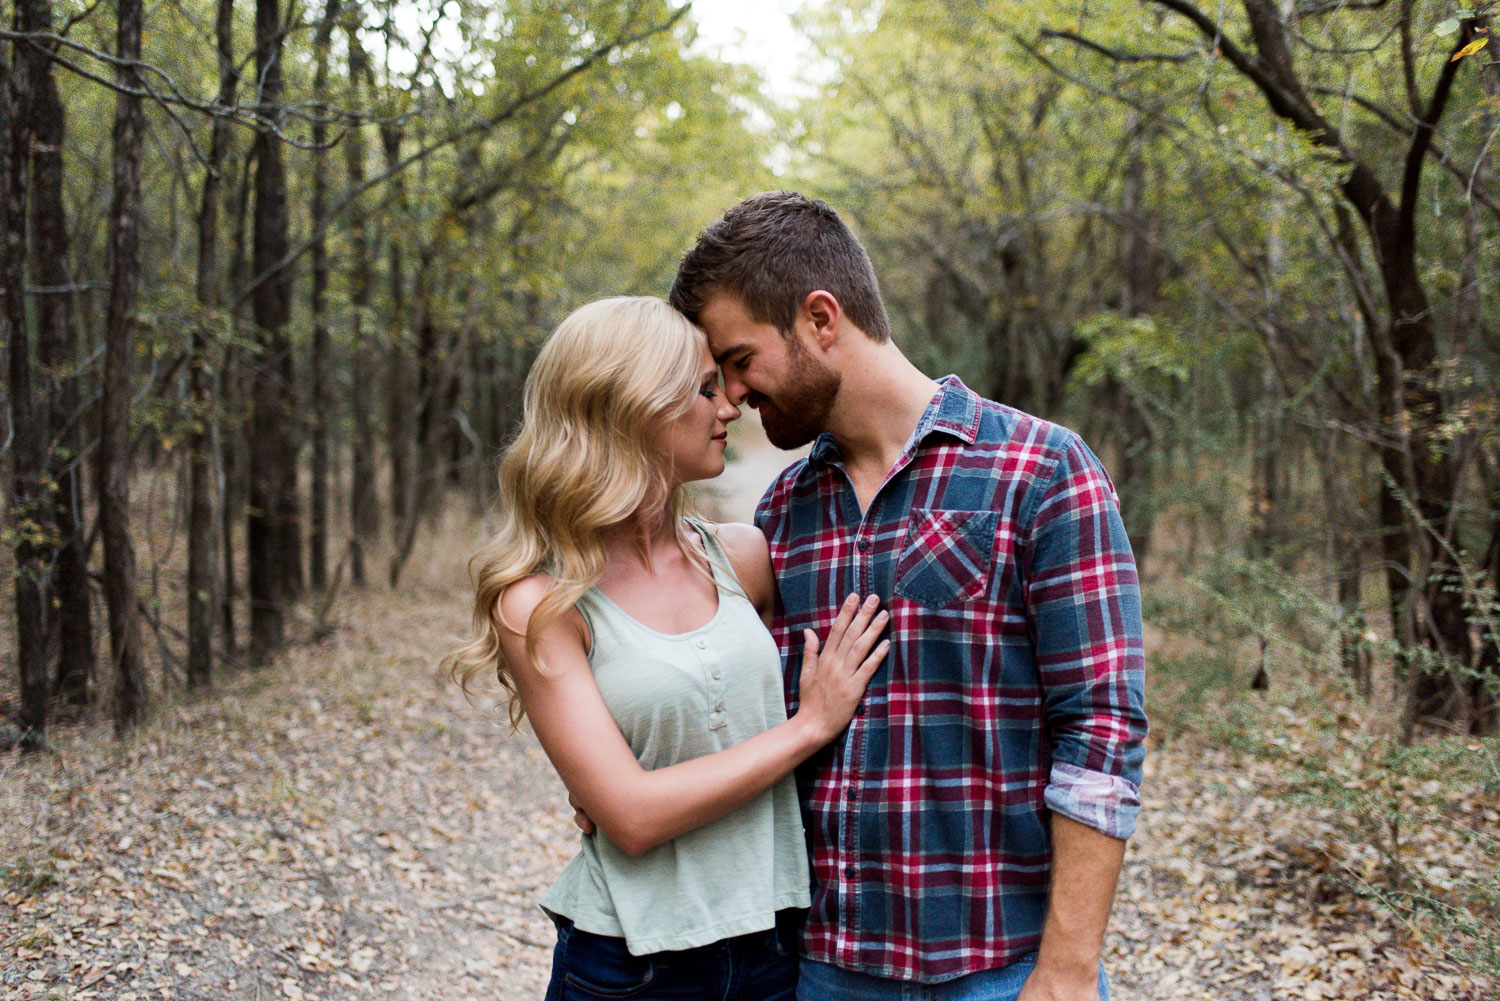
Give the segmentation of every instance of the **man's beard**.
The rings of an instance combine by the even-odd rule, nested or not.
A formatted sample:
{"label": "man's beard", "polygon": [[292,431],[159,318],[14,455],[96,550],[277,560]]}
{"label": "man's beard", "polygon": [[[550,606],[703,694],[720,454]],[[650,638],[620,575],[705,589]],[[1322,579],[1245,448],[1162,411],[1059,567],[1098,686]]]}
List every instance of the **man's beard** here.
{"label": "man's beard", "polygon": [[827,429],[827,421],[842,381],[840,372],[822,365],[793,334],[790,340],[788,375],[786,382],[777,392],[775,402],[759,394],[752,395],[751,402],[757,407],[767,439],[778,449],[789,450],[806,445]]}

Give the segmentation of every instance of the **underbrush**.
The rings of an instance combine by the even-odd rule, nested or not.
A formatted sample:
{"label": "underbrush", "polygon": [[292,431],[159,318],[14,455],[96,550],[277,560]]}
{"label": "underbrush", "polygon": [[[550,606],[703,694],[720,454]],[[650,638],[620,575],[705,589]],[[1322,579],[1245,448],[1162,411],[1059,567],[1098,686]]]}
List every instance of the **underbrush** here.
{"label": "underbrush", "polygon": [[1265,834],[1323,894],[1353,894],[1383,919],[1409,932],[1483,981],[1500,984],[1500,751],[1500,740],[1441,733],[1403,744],[1400,724],[1401,702],[1390,662],[1391,641],[1364,630],[1358,638],[1375,656],[1374,696],[1363,698],[1340,668],[1341,622],[1333,605],[1309,583],[1273,563],[1222,556],[1147,589],[1147,619],[1151,627],[1150,702],[1156,743],[1229,752],[1248,765],[1244,773],[1263,776],[1258,793],[1277,797],[1286,807],[1286,829]]}

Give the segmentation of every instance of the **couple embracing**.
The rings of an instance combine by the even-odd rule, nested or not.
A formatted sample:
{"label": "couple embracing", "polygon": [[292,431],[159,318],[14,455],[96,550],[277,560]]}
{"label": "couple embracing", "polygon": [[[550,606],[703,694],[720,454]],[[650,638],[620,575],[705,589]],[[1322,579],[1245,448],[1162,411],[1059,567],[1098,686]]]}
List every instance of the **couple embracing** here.
{"label": "couple embracing", "polygon": [[[477,640],[454,657],[463,680],[497,668],[518,722],[523,712],[579,809],[583,848],[540,903],[558,927],[548,1001],[607,998],[743,1001],[935,999],[977,1001],[1108,998],[1100,949],[1126,842],[1135,825],[1145,729],[1138,580],[1112,486],[1096,458],[1073,432],[976,395],[953,376],[932,381],[893,345],[875,276],[862,246],[827,204],[781,191],[747,198],[705,231],[683,260],[667,303],[648,298],[602,300],[575,311],[547,340],[527,380],[523,424],[500,464],[501,529],[475,562]],[[713,524],[688,514],[682,487],[722,472],[727,428],[745,403],[757,409],[772,444],[813,449],[774,480],[750,525]]]}

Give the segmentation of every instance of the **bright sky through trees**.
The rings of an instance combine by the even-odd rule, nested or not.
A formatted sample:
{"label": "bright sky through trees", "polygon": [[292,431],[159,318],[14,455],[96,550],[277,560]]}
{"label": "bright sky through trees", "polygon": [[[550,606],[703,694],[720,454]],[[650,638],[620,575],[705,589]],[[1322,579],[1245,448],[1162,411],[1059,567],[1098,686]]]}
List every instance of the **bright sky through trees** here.
{"label": "bright sky through trees", "polygon": [[758,69],[765,79],[765,94],[780,103],[817,94],[817,84],[830,78],[833,71],[813,49],[806,37],[793,26],[792,15],[805,8],[818,5],[804,0],[761,0],[755,4],[741,0],[693,0],[693,15],[700,28],[697,49],[706,53],[718,53],[725,60],[748,64]]}

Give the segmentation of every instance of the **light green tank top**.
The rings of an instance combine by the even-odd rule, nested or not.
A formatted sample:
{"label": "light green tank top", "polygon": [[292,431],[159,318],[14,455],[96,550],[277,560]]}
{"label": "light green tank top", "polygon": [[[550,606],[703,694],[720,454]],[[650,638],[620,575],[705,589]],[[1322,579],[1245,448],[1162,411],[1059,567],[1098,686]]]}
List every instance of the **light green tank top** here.
{"label": "light green tank top", "polygon": [[[540,903],[545,911],[571,919],[577,928],[597,934],[624,938],[633,955],[690,948],[773,927],[777,909],[808,907],[809,872],[794,780],[789,776],[737,810],[633,858],[601,834],[583,835],[581,849]],[[578,604],[592,634],[589,661],[603,700],[643,769],[652,770],[726,749],[786,720],[779,653],[772,638],[737,582],[722,548],[706,525],[689,521],[703,539],[718,587],[718,611],[706,625],[682,634],[664,634],[635,620],[595,587]]]}

